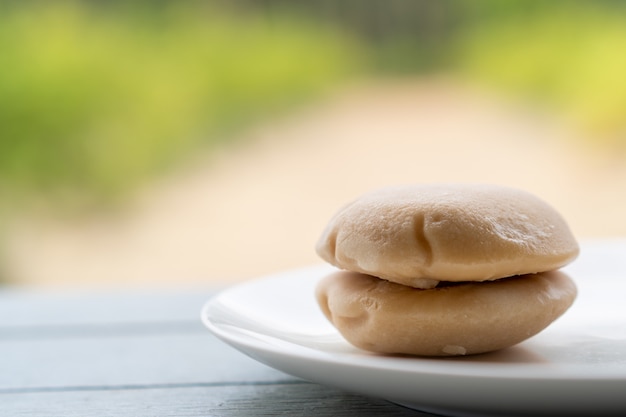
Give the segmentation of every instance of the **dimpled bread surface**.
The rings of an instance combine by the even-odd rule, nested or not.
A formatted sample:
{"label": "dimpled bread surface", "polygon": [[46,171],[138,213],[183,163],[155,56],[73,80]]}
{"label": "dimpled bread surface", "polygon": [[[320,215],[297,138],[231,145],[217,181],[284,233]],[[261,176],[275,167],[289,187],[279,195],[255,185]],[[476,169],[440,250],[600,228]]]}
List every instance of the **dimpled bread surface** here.
{"label": "dimpled bread surface", "polygon": [[561,271],[555,271],[524,276],[483,283],[469,282],[428,289],[416,289],[354,272],[340,271],[321,279],[316,289],[316,297],[323,313],[349,343],[368,351],[389,354],[404,354],[430,356],[452,356],[476,354],[497,350],[514,345],[540,332],[568,309],[575,299],[577,291],[573,281]]}
{"label": "dimpled bread surface", "polygon": [[359,272],[417,288],[433,288],[441,281],[485,281],[511,276],[554,270],[572,261],[578,255],[579,247],[567,224],[558,212],[542,200],[524,191],[501,186],[477,184],[433,184],[389,187],[366,194],[344,207],[331,219],[316,246],[317,254],[329,263],[342,269]]}

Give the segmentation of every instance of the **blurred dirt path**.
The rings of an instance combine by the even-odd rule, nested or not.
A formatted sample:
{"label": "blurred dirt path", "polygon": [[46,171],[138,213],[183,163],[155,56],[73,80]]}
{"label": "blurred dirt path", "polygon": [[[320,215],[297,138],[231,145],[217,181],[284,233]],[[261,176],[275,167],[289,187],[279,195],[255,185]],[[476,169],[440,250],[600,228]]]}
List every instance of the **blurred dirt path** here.
{"label": "blurred dirt path", "polygon": [[249,130],[240,144],[190,164],[180,171],[151,185],[121,214],[72,222],[30,217],[14,224],[7,245],[7,266],[12,277],[25,285],[120,286],[193,286],[222,281],[229,282],[319,262],[312,247],[332,213],[350,199],[369,189],[390,184],[441,181],[481,181],[520,187],[539,195],[562,212],[579,238],[626,235],[626,167],[624,162],[589,148],[556,123],[528,111],[445,80],[382,82],[351,87],[294,115]]}

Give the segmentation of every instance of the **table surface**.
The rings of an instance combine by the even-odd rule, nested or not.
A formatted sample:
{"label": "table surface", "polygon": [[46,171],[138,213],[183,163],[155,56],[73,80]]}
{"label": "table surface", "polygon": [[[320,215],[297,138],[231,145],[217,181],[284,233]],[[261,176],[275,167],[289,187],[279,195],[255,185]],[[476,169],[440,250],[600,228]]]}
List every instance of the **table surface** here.
{"label": "table surface", "polygon": [[3,289],[0,293],[0,416],[65,416],[262,416],[266,415],[331,416],[406,416],[429,415],[412,411],[382,400],[351,394],[298,379],[256,362],[215,338],[200,322],[199,313],[202,306],[216,290],[172,293],[151,293],[57,294]]}
{"label": "table surface", "polygon": [[[287,415],[310,416],[426,416],[431,415],[406,409],[381,399],[366,397],[323,386],[290,376],[254,361],[214,337],[201,323],[199,316],[201,307],[218,289],[177,292],[65,293],[38,292],[0,288],[0,416],[7,416],[241,416]],[[626,252],[626,240],[616,245],[595,245],[593,251],[613,251],[612,257],[623,264]],[[598,268],[591,263],[588,268]]]}

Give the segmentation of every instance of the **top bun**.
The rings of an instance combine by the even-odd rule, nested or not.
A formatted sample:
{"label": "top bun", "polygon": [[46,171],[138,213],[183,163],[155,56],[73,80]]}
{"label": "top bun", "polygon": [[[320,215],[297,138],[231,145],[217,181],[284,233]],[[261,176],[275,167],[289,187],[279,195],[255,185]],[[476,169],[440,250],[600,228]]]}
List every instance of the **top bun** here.
{"label": "top bun", "polygon": [[559,213],[542,200],[524,191],[493,185],[465,184],[433,184],[384,188],[364,195],[341,209],[331,220],[316,246],[317,253],[326,261],[340,268],[371,275],[401,284],[419,288],[433,288],[441,281],[483,281],[556,269],[572,261],[578,255],[579,247],[568,226]]}

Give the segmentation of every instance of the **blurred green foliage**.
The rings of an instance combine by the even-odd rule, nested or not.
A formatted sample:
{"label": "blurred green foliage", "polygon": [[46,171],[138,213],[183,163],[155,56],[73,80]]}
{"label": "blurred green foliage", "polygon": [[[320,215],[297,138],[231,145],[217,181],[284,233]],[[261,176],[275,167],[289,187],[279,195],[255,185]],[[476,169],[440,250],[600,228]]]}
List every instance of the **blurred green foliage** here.
{"label": "blurred green foliage", "polygon": [[228,137],[231,131],[317,94],[357,71],[376,75],[419,74],[452,71],[496,89],[543,102],[568,115],[592,136],[626,144],[626,4],[613,0],[439,0],[261,0],[118,1],[0,2],[0,196],[42,195],[98,202],[115,200],[152,175],[182,160],[189,153]]}
{"label": "blurred green foliage", "polygon": [[598,141],[626,144],[626,13],[622,5],[611,2],[557,2],[529,2],[523,11],[483,20],[480,25],[475,24],[460,41],[458,63],[462,73],[491,87],[522,97],[545,103],[554,110],[565,115],[569,120]]}
{"label": "blurred green foliage", "polygon": [[156,7],[132,3],[128,6],[75,2],[41,2],[37,3],[15,3],[0,9],[0,191],[12,198],[35,191],[59,199],[61,195],[102,202],[119,197],[149,176],[175,163],[198,147],[226,136],[225,132],[253,119],[287,107],[328,87],[358,67],[358,49],[346,37],[329,28],[287,15],[270,21],[253,14],[235,16],[197,2],[170,3]]}
{"label": "blurred green foliage", "polygon": [[353,34],[367,47],[368,69],[374,75],[394,76],[404,74],[451,73],[482,84],[488,88],[509,94],[515,99],[526,98],[564,116],[596,144],[612,149],[626,145],[626,67],[626,3],[622,0],[342,0],[227,0],[232,3],[268,13],[286,8],[338,26]]}

